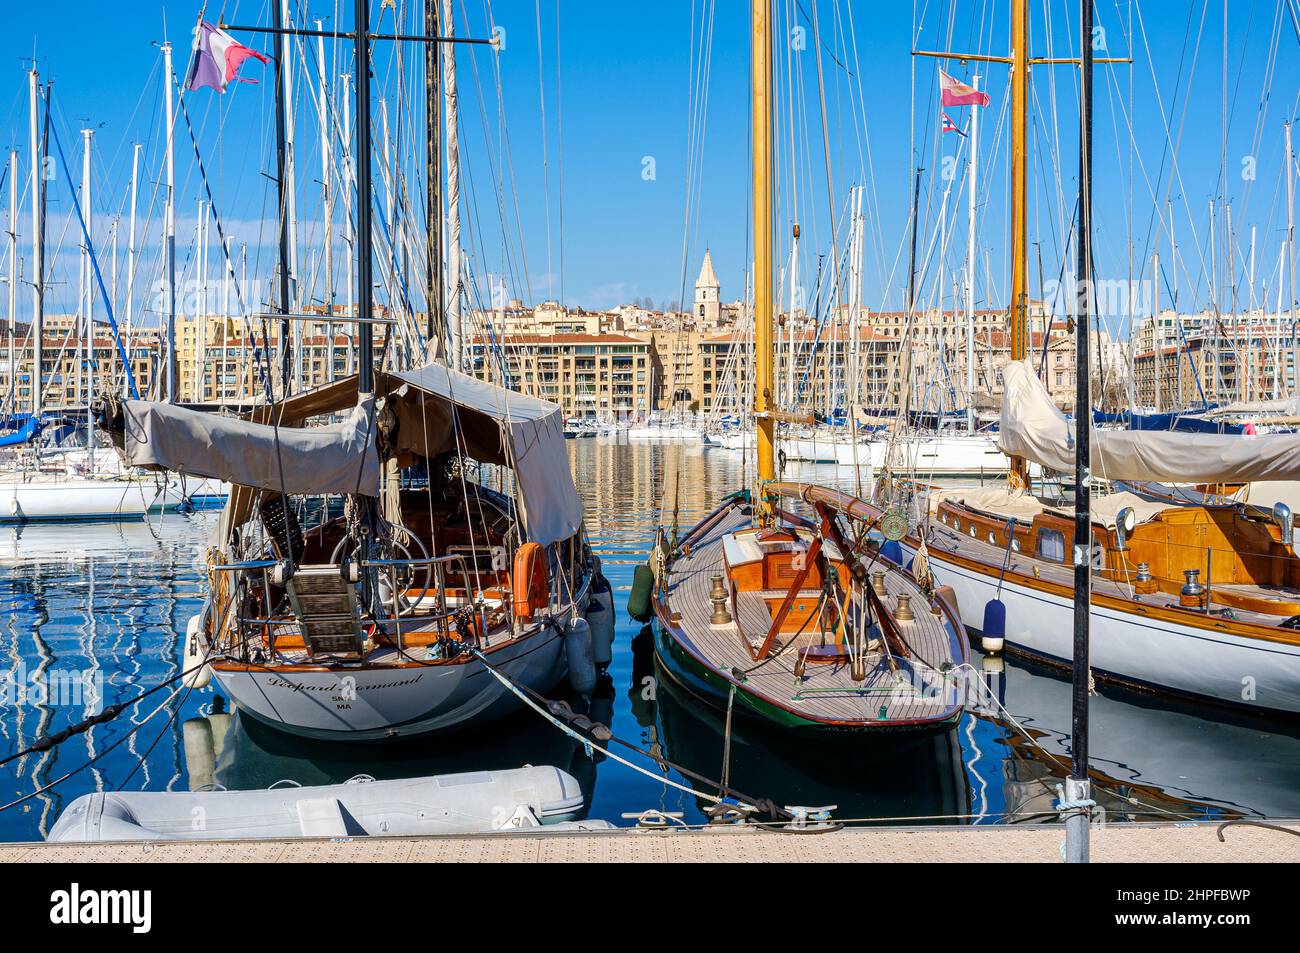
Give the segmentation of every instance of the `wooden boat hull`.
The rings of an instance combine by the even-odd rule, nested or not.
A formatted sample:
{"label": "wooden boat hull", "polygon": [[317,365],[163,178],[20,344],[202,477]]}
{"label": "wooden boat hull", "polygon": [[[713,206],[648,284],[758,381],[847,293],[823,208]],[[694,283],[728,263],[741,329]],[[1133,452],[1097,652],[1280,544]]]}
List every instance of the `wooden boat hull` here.
{"label": "wooden boat hull", "polygon": [[[1090,662],[1097,677],[1145,689],[1163,691],[1254,711],[1300,714],[1300,644],[1285,641],[1285,630],[1275,639],[1235,634],[1220,618],[1186,619],[1190,614],[1153,605],[1132,609],[1104,596],[1093,596]],[[938,585],[953,587],[964,625],[977,632],[982,628],[985,605],[998,597],[1006,606],[1005,650],[1057,665],[1068,665],[1072,658],[1073,595],[1064,588],[1009,572],[1001,582],[998,570],[930,546],[927,555]],[[906,563],[914,557],[916,542],[910,536],[902,545]]]}
{"label": "wooden boat hull", "polygon": [[[375,742],[446,733],[486,724],[518,709],[522,703],[475,658],[454,663],[425,665],[414,661],[397,665],[315,668],[309,666],[281,667],[274,670],[254,665],[214,665],[213,676],[241,711],[268,725],[293,734],[323,740]],[[536,632],[508,643],[489,653],[492,664],[514,681],[540,692],[549,692],[568,673],[563,636],[556,626],[540,625]]]}
{"label": "wooden boat hull", "polygon": [[[905,591],[920,610],[904,624],[910,647],[887,662],[883,652],[874,649],[861,678],[854,680],[847,659],[808,662],[804,670],[782,649],[760,662],[754,646],[764,632],[770,643],[774,624],[787,640],[798,637],[785,616],[772,614],[777,591],[753,588],[760,578],[779,578],[801,544],[785,533],[793,548],[782,548],[781,535],[762,546],[755,542],[757,528],[741,500],[733,499],[720,506],[683,538],[682,551],[670,561],[653,596],[656,654],[662,667],[687,691],[724,710],[734,694],[733,712],[800,733],[863,737],[886,732],[943,731],[955,724],[964,709],[962,667],[968,659],[967,639],[955,612],[938,601],[932,613],[917,583],[897,570],[880,579],[887,592],[879,599],[891,602]],[[709,581],[724,573],[736,588],[729,622],[714,627],[709,618]],[[788,596],[792,610],[808,613],[810,596]],[[827,570],[850,575],[839,563],[839,549],[832,545]],[[807,577],[790,564],[789,585],[802,588]],[[842,513],[856,499],[840,495],[836,502]],[[793,485],[776,484],[794,493]]]}
{"label": "wooden boat hull", "polygon": [[[886,733],[890,734],[944,732],[954,727],[962,715],[960,707],[939,719],[912,723],[885,721],[875,723],[826,721],[809,718],[795,711],[776,704],[755,693],[737,689],[733,714],[753,722],[799,733],[827,738],[859,738]],[[670,627],[659,621],[653,626],[655,650],[661,667],[679,687],[721,711],[726,711],[732,683],[685,648],[680,640],[674,637]]]}

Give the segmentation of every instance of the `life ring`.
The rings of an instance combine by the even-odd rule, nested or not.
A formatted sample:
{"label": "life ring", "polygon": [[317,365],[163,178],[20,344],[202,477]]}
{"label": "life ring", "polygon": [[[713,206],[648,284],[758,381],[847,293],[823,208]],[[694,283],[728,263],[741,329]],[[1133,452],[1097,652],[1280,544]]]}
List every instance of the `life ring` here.
{"label": "life ring", "polygon": [[517,551],[514,559],[512,577],[512,589],[514,612],[517,617],[530,620],[538,610],[547,607],[550,601],[548,572],[545,551],[539,543],[530,541],[522,544]]}

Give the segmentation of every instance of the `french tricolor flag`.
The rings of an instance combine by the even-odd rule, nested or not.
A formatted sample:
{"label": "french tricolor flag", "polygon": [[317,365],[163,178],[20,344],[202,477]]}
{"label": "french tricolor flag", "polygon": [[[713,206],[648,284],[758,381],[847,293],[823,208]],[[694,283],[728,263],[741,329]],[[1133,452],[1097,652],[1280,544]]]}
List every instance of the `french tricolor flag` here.
{"label": "french tricolor flag", "polygon": [[239,43],[227,33],[206,21],[201,21],[195,32],[194,54],[186,84],[187,89],[192,91],[206,86],[224,93],[228,84],[238,78],[237,73],[240,66],[251,57],[267,63],[267,57]]}
{"label": "french tricolor flag", "polygon": [[967,84],[962,83],[953,77],[940,70],[941,98],[941,105],[946,107],[968,105],[987,107],[990,103],[990,97],[984,93]]}
{"label": "french tricolor flag", "polygon": [[941,131],[945,133],[950,132],[955,132],[964,137],[966,136],[966,133],[956,125],[954,121],[945,113],[941,113]]}

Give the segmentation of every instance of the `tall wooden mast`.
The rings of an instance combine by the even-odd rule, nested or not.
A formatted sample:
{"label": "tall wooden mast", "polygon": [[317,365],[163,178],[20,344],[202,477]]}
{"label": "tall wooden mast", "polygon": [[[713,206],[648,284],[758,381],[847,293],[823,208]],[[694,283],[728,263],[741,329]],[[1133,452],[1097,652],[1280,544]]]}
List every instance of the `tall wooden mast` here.
{"label": "tall wooden mast", "polygon": [[[1029,304],[1027,290],[1027,216],[1028,102],[1029,70],[1032,65],[1081,65],[1082,57],[1031,57],[1029,53],[1029,0],[1011,0],[1011,53],[1006,56],[938,51],[914,50],[912,55],[964,62],[991,62],[1007,64],[1010,68],[1011,116],[1010,156],[1011,164],[1011,293],[1008,310],[1012,360],[1021,361],[1029,358]],[[1012,457],[1009,483],[1026,487],[1027,466],[1024,458]],[[1091,62],[1099,64],[1129,63],[1132,58],[1091,57]],[[1092,37],[1082,37],[1084,43],[1092,43]]]}
{"label": "tall wooden mast", "polygon": [[772,164],[773,106],[771,98],[772,61],[770,12],[772,0],[752,0],[751,59],[752,87],[752,162],[755,280],[754,290],[755,350],[756,361],[754,406],[757,430],[758,497],[764,519],[770,519],[774,512],[774,503],[766,488],[775,478],[775,420],[772,403],[774,383],[773,368],[773,317],[774,297],[772,213]]}
{"label": "tall wooden mast", "polygon": [[[1011,287],[1010,310],[1011,360],[1022,361],[1027,358],[1029,346],[1028,319],[1028,301],[1026,287],[1027,261],[1027,175],[1028,131],[1027,124],[1029,64],[1028,51],[1028,0],[1012,0],[1011,98],[1012,102],[1011,171]],[[1027,466],[1024,458],[1012,456],[1009,482],[1023,486],[1027,485]]]}

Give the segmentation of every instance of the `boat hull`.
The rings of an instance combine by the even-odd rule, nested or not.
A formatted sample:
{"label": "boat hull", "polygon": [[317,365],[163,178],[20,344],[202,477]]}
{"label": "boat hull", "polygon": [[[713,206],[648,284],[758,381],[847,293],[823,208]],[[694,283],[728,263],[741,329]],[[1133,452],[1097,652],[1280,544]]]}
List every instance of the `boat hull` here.
{"label": "boat hull", "polygon": [[[248,666],[214,666],[213,676],[241,711],[274,728],[314,739],[366,742],[385,741],[457,731],[487,723],[519,709],[521,702],[477,660],[472,658],[462,662],[424,665],[413,662],[393,666],[271,669]],[[557,627],[549,625],[490,652],[490,662],[511,680],[540,692],[550,691],[568,673],[563,636]]]}
{"label": "boat hull", "polygon": [[[749,722],[791,731],[797,734],[827,739],[858,739],[885,734],[919,734],[944,732],[955,726],[961,715],[960,708],[944,719],[908,724],[887,722],[873,723],[837,723],[814,720],[770,702],[758,695],[737,689],[733,713]],[[732,684],[698,659],[675,639],[663,624],[652,625],[656,655],[661,667],[677,686],[711,706],[725,712]]]}
{"label": "boat hull", "polygon": [[[1300,714],[1300,645],[1235,634],[1209,619],[1204,627],[1178,621],[1179,612],[1134,612],[1107,605],[1104,599],[1095,600],[1091,613],[1090,665],[1098,677],[1143,689],[1162,691],[1254,711]],[[964,560],[955,560],[934,546],[926,554],[937,585],[953,587],[963,622],[969,630],[981,631],[986,603],[999,597],[1006,606],[1005,650],[1057,665],[1070,665],[1073,655],[1073,599],[1069,593],[1053,591],[1049,585],[1029,586],[1009,573],[1000,584],[997,570],[980,571]],[[915,556],[915,543],[910,539],[902,543],[906,561]]]}
{"label": "boat hull", "polygon": [[160,481],[129,479],[124,480],[68,478],[55,480],[7,481],[0,483],[0,522],[95,520],[125,520],[142,519],[151,511],[168,505],[173,494],[171,484]]}

